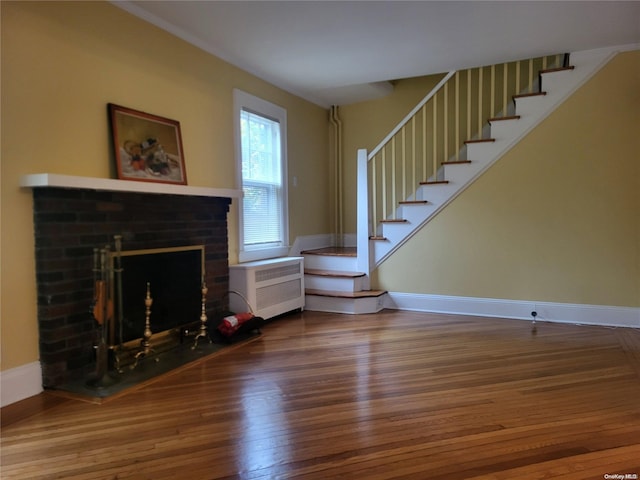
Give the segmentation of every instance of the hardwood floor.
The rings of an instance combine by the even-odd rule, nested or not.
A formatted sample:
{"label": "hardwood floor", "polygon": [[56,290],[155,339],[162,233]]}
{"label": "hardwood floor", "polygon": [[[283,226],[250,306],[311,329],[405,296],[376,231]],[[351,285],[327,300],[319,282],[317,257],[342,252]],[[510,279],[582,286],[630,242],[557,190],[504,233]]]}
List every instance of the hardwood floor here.
{"label": "hardwood floor", "polygon": [[1,479],[265,479],[287,478],[300,479],[569,479],[637,478],[640,473],[640,334],[638,330],[539,323],[534,336],[528,322],[390,311],[373,315],[347,316],[309,312],[284,317],[268,324],[261,339],[178,371],[140,389],[98,405],[44,394],[2,409]]}

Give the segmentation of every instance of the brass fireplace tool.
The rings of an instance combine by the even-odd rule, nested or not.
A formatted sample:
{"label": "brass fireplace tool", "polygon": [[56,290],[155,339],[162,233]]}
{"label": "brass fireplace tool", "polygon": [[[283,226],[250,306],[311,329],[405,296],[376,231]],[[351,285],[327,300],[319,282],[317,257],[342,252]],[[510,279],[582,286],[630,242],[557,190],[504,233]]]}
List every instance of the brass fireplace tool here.
{"label": "brass fireplace tool", "polygon": [[199,331],[195,338],[194,343],[191,349],[194,350],[197,348],[199,338],[204,338],[208,339],[209,343],[213,343],[209,335],[207,327],[206,302],[206,298],[208,291],[203,275],[202,285],[201,292],[202,296],[201,301],[201,307],[200,326]]}
{"label": "brass fireplace tool", "polygon": [[[147,282],[146,296],[145,301],[145,326],[142,340],[140,341],[141,348],[135,356],[135,363],[131,366],[131,370],[135,369],[139,362],[140,358],[147,356],[155,350],[151,346],[150,341],[152,334],[150,323],[151,307],[153,303],[153,300],[150,294],[150,283]],[[155,361],[158,361],[157,357]]]}
{"label": "brass fireplace tool", "polygon": [[[118,335],[118,346],[113,345],[114,359],[114,366],[119,373],[123,373],[120,365],[120,354],[123,350],[123,325],[124,321],[123,314],[123,303],[122,280],[122,275],[123,271],[122,264],[122,235],[114,235],[115,251],[115,259],[113,268],[116,278],[115,284],[116,288],[117,313]],[[111,338],[114,339],[114,328],[112,324],[111,331]]]}
{"label": "brass fireplace tool", "polygon": [[94,347],[96,354],[96,369],[87,383],[92,386],[99,388],[104,387],[113,382],[108,373],[108,362],[109,348],[107,344],[107,337],[113,321],[113,293],[111,290],[112,282],[110,270],[107,265],[109,254],[109,246],[106,246],[102,249],[93,248],[93,278],[94,292],[91,312],[96,322],[96,327],[97,338]]}

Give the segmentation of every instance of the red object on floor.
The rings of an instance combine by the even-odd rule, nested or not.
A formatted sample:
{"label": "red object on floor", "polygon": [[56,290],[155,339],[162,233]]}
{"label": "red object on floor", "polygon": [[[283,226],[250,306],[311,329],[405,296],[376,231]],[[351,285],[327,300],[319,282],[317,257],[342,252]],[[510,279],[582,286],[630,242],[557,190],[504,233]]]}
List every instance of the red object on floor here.
{"label": "red object on floor", "polygon": [[242,325],[253,318],[255,316],[249,312],[245,313],[240,313],[233,315],[225,317],[222,321],[218,327],[218,330],[224,335],[228,337],[232,336]]}

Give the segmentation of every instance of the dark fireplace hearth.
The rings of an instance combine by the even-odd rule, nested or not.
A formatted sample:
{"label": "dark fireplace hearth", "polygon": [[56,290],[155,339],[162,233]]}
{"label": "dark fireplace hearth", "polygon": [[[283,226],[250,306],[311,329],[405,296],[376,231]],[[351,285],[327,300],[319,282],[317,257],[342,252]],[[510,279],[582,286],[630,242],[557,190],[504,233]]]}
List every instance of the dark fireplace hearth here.
{"label": "dark fireplace hearth", "polygon": [[[122,251],[153,249],[199,245],[204,247],[205,280],[208,290],[206,309],[209,318],[217,312],[226,310],[228,301],[228,250],[227,215],[231,199],[220,197],[48,187],[33,189],[40,361],[42,366],[44,387],[54,388],[74,380],[85,378],[92,372],[95,364],[94,350],[96,323],[91,312],[94,293],[93,263],[95,249],[114,244],[114,235],[122,235]],[[200,296],[196,294],[196,312],[201,309]]]}

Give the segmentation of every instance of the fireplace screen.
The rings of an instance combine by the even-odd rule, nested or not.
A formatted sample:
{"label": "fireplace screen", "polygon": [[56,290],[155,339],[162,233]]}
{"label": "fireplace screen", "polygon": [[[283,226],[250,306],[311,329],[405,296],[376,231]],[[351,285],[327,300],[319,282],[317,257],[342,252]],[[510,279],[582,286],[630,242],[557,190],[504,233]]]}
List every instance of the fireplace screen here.
{"label": "fireplace screen", "polygon": [[[145,299],[148,284],[153,301],[150,318],[151,329],[154,334],[199,321],[201,310],[201,291],[204,273],[204,245],[146,250],[123,251],[120,255],[121,269],[121,296],[121,312],[117,312],[111,337],[111,344],[125,343],[142,338],[145,326]],[[114,253],[111,257],[112,268],[118,269],[114,262],[118,261]]]}

